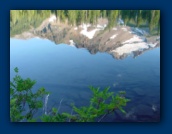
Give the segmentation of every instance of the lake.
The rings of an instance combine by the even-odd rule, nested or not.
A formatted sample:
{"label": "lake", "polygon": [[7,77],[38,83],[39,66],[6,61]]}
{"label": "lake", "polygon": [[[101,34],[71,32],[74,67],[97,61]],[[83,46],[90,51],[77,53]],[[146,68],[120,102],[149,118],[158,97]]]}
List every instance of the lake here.
{"label": "lake", "polygon": [[156,48],[148,51],[134,58],[131,55],[123,59],[116,59],[110,54],[103,52],[99,52],[95,54],[90,54],[88,50],[83,48],[79,48],[65,44],[56,44],[46,39],[34,38],[27,40],[23,40],[10,38],[10,80],[14,77],[15,74],[13,70],[16,66],[19,68],[19,74],[26,79],[28,77],[37,81],[36,85],[34,86],[34,90],[43,87],[51,93],[48,98],[47,108],[49,109],[53,106],[58,108],[61,100],[63,100],[59,112],[71,112],[71,103],[75,103],[76,106],[81,106],[88,105],[88,101],[92,94],[88,87],[91,85],[102,89],[106,87],[110,86],[110,91],[116,92],[121,91],[126,91],[126,97],[131,100],[124,109],[126,110],[127,114],[125,115],[116,110],[115,115],[110,115],[102,121],[107,122],[155,122],[160,120],[160,48]]}

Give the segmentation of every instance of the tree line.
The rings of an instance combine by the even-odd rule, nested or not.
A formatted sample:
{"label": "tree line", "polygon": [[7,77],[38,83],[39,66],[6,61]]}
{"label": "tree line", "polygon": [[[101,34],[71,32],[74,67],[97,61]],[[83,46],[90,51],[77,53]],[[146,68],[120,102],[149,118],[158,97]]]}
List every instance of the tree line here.
{"label": "tree line", "polygon": [[124,21],[124,25],[133,25],[137,27],[140,27],[147,26],[151,29],[149,30],[152,31],[156,29],[159,34],[160,30],[160,10],[11,10],[10,15],[10,26],[11,28],[21,21],[21,19],[30,24],[34,24],[35,26],[36,21],[42,20],[49,16],[51,14],[55,14],[57,18],[57,21],[62,22],[66,22],[71,25],[79,25],[83,23],[87,23],[96,24],[99,18],[107,18],[108,20],[108,27],[109,29],[117,25],[118,20],[121,19]]}
{"label": "tree line", "polygon": [[51,12],[50,10],[11,10],[10,13],[10,36],[16,35],[17,34],[21,34],[23,32],[28,30],[33,27],[33,28],[37,28],[44,20],[50,16]]}

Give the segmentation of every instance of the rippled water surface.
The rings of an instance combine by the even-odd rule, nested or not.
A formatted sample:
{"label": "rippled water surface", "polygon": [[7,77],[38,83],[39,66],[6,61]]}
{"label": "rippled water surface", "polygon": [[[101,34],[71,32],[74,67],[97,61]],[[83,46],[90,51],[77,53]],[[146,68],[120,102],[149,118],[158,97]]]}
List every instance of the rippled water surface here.
{"label": "rippled water surface", "polygon": [[122,90],[127,92],[126,97],[130,98],[131,100],[125,108],[128,114],[124,115],[117,111],[115,116],[109,116],[103,121],[159,121],[160,117],[160,48],[156,48],[148,51],[141,55],[135,58],[133,58],[130,56],[122,60],[117,60],[113,58],[110,54],[106,53],[98,53],[93,55],[89,53],[86,49],[80,49],[64,44],[55,45],[52,41],[46,40],[36,38],[28,40],[20,40],[10,38],[10,79],[12,79],[14,75],[13,69],[18,66],[20,75],[25,78],[28,77],[37,81],[34,90],[40,87],[44,87],[51,92],[47,105],[49,109],[53,106],[58,107],[59,105],[59,101],[63,99],[60,111],[61,112],[65,111],[70,113],[71,109],[70,103],[74,102],[78,106],[87,105],[89,99],[91,95],[91,92],[88,87],[90,85],[103,88],[109,86],[111,87],[110,90],[116,92]]}

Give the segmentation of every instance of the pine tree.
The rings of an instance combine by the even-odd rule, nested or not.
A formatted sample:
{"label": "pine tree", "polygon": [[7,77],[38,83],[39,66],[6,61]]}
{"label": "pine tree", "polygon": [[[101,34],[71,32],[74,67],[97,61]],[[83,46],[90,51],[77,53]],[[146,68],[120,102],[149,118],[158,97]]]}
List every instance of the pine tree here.
{"label": "pine tree", "polygon": [[70,24],[75,25],[76,23],[77,15],[78,17],[77,10],[68,10],[67,15],[68,19]]}

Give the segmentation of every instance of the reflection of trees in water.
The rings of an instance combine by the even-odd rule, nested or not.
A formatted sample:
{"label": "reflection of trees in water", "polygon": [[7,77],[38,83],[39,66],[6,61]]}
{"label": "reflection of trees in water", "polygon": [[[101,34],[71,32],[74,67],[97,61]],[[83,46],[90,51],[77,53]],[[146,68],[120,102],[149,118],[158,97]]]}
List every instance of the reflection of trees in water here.
{"label": "reflection of trees in water", "polygon": [[[106,52],[112,54],[113,57],[117,59],[122,59],[128,56],[128,54],[119,55],[119,54],[115,52],[111,53],[111,51],[124,45],[118,40],[114,41],[109,38],[110,34],[110,29],[112,32],[112,27],[117,26],[118,19],[121,18],[124,20],[124,24],[130,25],[141,26],[141,27],[149,24],[149,28],[152,30],[156,29],[160,29],[160,11],[158,10],[102,10],[12,10],[10,13],[10,35],[12,36],[16,34],[19,34],[27,30],[37,28],[32,32],[34,35],[51,40],[57,44],[64,43],[68,44],[69,40],[73,39],[77,48],[86,48],[91,54],[95,54],[98,52]],[[97,20],[101,17],[108,18],[108,23],[107,27],[98,34],[94,39],[90,40],[84,36],[76,33],[75,31],[71,32],[71,26],[66,24],[65,22],[72,25],[78,25],[84,22],[92,23],[93,24],[97,24]],[[61,25],[53,25],[49,23],[45,25],[41,24],[45,19],[49,17],[52,12],[56,15],[57,19],[56,23]],[[133,58],[143,53],[146,50],[142,51],[138,50],[133,52]],[[144,33],[140,33],[141,35],[135,30],[138,28],[131,28],[132,32],[137,33],[138,36],[140,36]],[[39,29],[36,27],[40,26]],[[147,41],[145,37],[145,42]],[[62,22],[64,23],[58,23]],[[106,30],[109,29],[109,31]]]}
{"label": "reflection of trees in water", "polygon": [[120,17],[124,20],[124,24],[127,25],[131,25],[139,27],[148,26],[149,24],[150,31],[158,31],[155,33],[160,33],[160,10],[11,10],[10,15],[10,29],[11,35],[19,34],[20,33],[27,30],[32,27],[35,28],[39,26],[42,22],[45,19],[49,17],[52,13],[56,15],[57,19],[57,22],[67,23],[73,25],[79,25],[83,23],[86,23],[97,24],[98,19],[103,17],[108,19],[108,25],[106,29],[110,29],[116,25],[117,25],[117,21]]}
{"label": "reflection of trees in water", "polygon": [[39,26],[43,21],[44,20],[49,17],[51,12],[49,11],[51,10],[11,10],[10,13],[10,36],[14,36],[13,35],[19,34],[32,28],[35,28]]}

